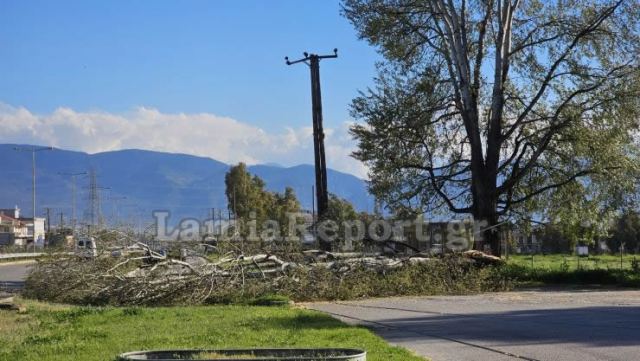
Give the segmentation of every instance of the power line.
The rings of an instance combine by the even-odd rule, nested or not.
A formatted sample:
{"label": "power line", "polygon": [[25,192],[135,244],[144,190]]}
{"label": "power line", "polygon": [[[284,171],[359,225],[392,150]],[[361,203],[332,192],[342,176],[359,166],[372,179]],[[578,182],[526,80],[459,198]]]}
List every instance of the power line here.
{"label": "power line", "polygon": [[72,232],[75,232],[77,222],[76,209],[76,196],[77,198],[76,191],[77,193],[76,177],[82,175],[86,175],[88,172],[73,172],[69,173],[59,172],[58,175],[70,176],[72,181],[72,209],[71,224]]}

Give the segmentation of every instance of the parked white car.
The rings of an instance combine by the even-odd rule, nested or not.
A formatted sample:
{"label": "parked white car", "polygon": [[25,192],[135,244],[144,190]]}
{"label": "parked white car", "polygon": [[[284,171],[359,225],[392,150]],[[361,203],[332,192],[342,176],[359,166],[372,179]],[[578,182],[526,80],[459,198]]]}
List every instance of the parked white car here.
{"label": "parked white car", "polygon": [[87,239],[78,239],[75,250],[75,254],[82,257],[90,258],[97,257],[98,253],[97,252],[96,242],[94,237],[91,237]]}

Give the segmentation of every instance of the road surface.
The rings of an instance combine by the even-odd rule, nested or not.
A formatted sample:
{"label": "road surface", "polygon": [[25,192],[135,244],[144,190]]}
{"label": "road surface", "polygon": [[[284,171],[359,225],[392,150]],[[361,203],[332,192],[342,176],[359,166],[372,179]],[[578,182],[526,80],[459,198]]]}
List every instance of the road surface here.
{"label": "road surface", "polygon": [[0,291],[14,292],[20,290],[24,284],[24,280],[30,271],[30,268],[34,261],[18,261],[20,262],[0,263]]}
{"label": "road surface", "polygon": [[307,307],[328,313],[351,324],[366,325],[391,343],[407,348],[434,361],[497,360],[553,360],[574,361],[617,360],[640,360],[640,291],[584,291],[538,291],[499,293],[479,295],[377,299],[359,301],[309,304]]}

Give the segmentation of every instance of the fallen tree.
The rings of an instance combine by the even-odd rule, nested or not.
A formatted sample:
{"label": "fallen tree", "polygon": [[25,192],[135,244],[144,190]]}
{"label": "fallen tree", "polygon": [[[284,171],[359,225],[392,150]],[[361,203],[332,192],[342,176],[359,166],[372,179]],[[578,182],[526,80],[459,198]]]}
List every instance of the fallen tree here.
{"label": "fallen tree", "polygon": [[144,254],[123,255],[119,257],[103,256],[88,259],[69,255],[46,258],[37,264],[27,280],[24,294],[28,297],[63,303],[110,305],[153,305],[245,302],[265,295],[280,294],[298,301],[325,299],[343,299],[378,296],[461,293],[508,289],[510,283],[491,267],[484,267],[488,262],[476,253],[471,257],[457,255],[435,258],[420,254],[409,256],[385,256],[377,254],[337,253],[318,251],[300,252],[293,257],[266,253],[251,255],[229,253],[209,259],[195,254],[176,259],[153,252],[143,243]]}

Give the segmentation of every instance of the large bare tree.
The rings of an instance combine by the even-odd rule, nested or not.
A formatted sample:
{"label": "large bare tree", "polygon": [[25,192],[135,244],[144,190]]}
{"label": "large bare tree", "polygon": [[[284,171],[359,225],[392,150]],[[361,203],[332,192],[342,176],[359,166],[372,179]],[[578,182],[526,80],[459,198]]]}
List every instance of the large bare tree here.
{"label": "large bare tree", "polygon": [[[594,182],[623,180],[636,163],[633,134],[638,118],[638,74],[640,39],[639,4],[637,0],[595,1],[459,0],[344,0],[343,11],[362,37],[374,45],[384,57],[375,86],[353,101],[352,113],[361,122],[351,130],[360,144],[355,156],[370,166],[371,190],[394,208],[405,207],[421,211],[445,209],[449,212],[470,214],[490,227],[517,210],[566,185],[579,182],[585,187]],[[484,237],[495,254],[501,251],[496,232],[485,232]]]}

